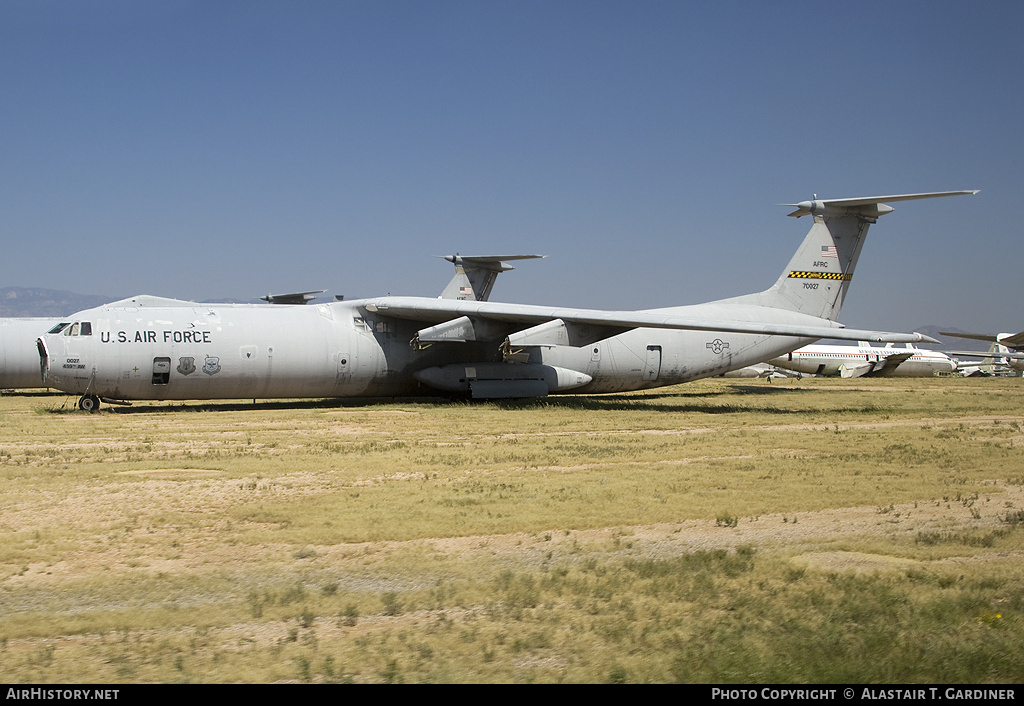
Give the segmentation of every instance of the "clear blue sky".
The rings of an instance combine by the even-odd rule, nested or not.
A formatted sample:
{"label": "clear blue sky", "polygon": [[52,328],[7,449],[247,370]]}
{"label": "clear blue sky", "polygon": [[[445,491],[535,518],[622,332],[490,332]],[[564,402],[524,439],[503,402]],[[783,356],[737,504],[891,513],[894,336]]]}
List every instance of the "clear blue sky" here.
{"label": "clear blue sky", "polygon": [[4,0],[0,5],[0,286],[36,286],[121,297],[141,293],[201,300],[323,288],[350,298],[391,293],[435,296],[450,277],[450,266],[433,255],[541,253],[548,260],[522,263],[495,286],[495,300],[625,309],[692,303],[763,289],[775,281],[810,224],[777,205],[803,199],[981,188],[979,196],[904,203],[873,227],[841,318],[849,326],[903,330],[933,323],[981,331],[1020,330],[1024,252],[1019,205],[1024,199],[1022,104],[1024,97],[1024,4],[1017,2],[837,2],[467,1],[266,1]]}

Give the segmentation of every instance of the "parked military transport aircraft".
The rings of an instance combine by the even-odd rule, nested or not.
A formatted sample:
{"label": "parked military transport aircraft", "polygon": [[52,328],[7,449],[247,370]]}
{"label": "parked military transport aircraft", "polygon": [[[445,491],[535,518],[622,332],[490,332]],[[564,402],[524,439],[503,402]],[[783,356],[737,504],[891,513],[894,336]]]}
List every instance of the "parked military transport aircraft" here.
{"label": "parked military transport aircraft", "polygon": [[[60,323],[60,318],[0,318],[0,390],[31,388],[39,388],[43,383],[40,374],[40,363],[37,341],[39,336]],[[469,257],[455,255],[443,258],[455,264],[455,275],[441,294],[443,298],[486,301],[489,296],[497,275],[513,268],[505,261],[532,259],[544,257],[539,255],[528,255]],[[312,291],[286,294],[268,294],[260,299],[272,304],[306,304],[327,290]],[[72,323],[65,321],[64,326]]]}
{"label": "parked military transport aircraft", "polygon": [[598,393],[652,388],[709,377],[782,355],[822,337],[887,342],[936,342],[924,335],[848,330],[836,322],[869,226],[894,208],[883,203],[977,192],[959,191],[848,199],[811,200],[796,204],[791,216],[813,215],[811,229],[777,282],[765,291],[704,304],[638,311],[608,311],[494,303],[460,292],[436,299],[394,296],[311,305],[212,305],[141,296],[81,312],[39,339],[40,364],[45,384],[80,396],[79,407],[94,410],[101,400],[282,398],[464,394],[476,398],[536,397],[561,392]]}
{"label": "parked military transport aircraft", "polygon": [[767,361],[770,365],[807,374],[853,378],[865,376],[906,377],[929,377],[939,372],[954,372],[957,367],[957,363],[944,353],[915,347],[907,343],[905,348],[885,347],[872,347],[867,341],[860,341],[857,346],[829,345],[809,345]]}

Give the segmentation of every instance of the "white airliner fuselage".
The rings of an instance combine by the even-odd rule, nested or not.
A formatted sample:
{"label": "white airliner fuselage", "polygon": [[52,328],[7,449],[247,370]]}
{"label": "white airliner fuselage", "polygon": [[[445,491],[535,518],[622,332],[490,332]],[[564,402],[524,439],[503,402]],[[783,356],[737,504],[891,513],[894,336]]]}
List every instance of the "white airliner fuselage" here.
{"label": "white airliner fuselage", "polygon": [[912,347],[908,344],[905,348],[887,347],[828,345],[815,344],[806,346],[766,361],[771,365],[800,373],[850,378],[866,376],[907,377],[930,377],[938,373],[948,373],[956,370],[956,362],[941,352]]}

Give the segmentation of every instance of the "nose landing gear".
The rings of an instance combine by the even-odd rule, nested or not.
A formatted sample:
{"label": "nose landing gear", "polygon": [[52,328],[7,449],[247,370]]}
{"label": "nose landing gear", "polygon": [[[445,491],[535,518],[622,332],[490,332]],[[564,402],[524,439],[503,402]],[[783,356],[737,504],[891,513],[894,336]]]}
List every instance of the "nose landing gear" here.
{"label": "nose landing gear", "polygon": [[94,412],[98,410],[100,406],[100,401],[98,397],[94,395],[83,395],[78,402],[78,408],[83,411]]}

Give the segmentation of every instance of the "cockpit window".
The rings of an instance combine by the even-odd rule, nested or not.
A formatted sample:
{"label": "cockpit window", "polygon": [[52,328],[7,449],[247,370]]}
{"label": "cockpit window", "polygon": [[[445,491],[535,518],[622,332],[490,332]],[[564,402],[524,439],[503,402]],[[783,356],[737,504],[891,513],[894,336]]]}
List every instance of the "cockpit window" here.
{"label": "cockpit window", "polygon": [[70,322],[63,322],[59,323],[47,332],[49,334],[57,334],[70,325]]}
{"label": "cockpit window", "polygon": [[63,336],[92,336],[92,330],[91,322],[76,322],[72,324],[66,323],[62,323],[50,330],[49,333],[58,333],[63,332]]}

